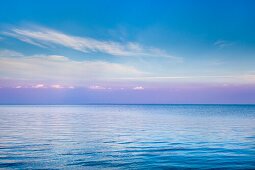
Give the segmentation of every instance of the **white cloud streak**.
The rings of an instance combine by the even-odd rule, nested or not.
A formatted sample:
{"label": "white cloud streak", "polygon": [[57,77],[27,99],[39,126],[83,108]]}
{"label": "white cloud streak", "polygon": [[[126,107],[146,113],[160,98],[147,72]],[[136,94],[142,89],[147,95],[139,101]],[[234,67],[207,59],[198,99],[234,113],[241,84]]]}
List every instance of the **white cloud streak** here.
{"label": "white cloud streak", "polygon": [[0,57],[23,57],[24,55],[18,52],[10,50],[4,49],[5,50],[1,50],[0,53]]}
{"label": "white cloud streak", "polygon": [[144,87],[140,86],[136,86],[138,87],[134,87],[133,90],[144,90]]}
{"label": "white cloud streak", "polygon": [[229,46],[231,46],[235,43],[228,41],[223,40],[219,40],[217,41],[213,44],[219,47],[219,48],[223,48]]}
{"label": "white cloud streak", "polygon": [[55,85],[51,85],[51,88],[55,88],[60,89],[65,87],[62,86],[57,84]]}
{"label": "white cloud streak", "polygon": [[117,78],[114,80],[124,81],[128,81],[153,82],[158,82],[162,81],[169,82],[200,82],[215,83],[225,83],[244,84],[250,84],[250,83],[254,84],[255,82],[255,75],[253,74],[241,74],[237,75],[204,75],[184,76],[153,76],[155,77],[150,76],[144,77],[140,76],[136,77],[129,77]]}
{"label": "white cloud streak", "polygon": [[96,90],[103,90],[107,88],[101,86],[95,85],[97,86],[90,86],[89,89]]}
{"label": "white cloud streak", "polygon": [[151,77],[132,77],[120,78],[118,79],[129,80],[157,80],[172,79],[189,79],[204,78],[233,78],[236,76],[213,76],[207,75],[209,76],[167,76]]}
{"label": "white cloud streak", "polygon": [[100,41],[92,38],[86,37],[73,36],[62,33],[54,30],[41,27],[35,27],[37,28],[32,30],[28,29],[13,28],[7,32],[2,32],[4,35],[16,38],[27,43],[42,47],[48,47],[54,45],[59,45],[67,47],[76,50],[86,53],[99,52],[108,54],[116,56],[135,56],[139,57],[143,56],[152,57],[163,57],[170,58],[176,61],[182,61],[182,58],[169,55],[163,50],[157,48],[149,47],[144,47],[137,43],[132,42],[122,43],[111,41]]}
{"label": "white cloud streak", "polygon": [[45,88],[45,85],[43,84],[38,84],[34,86],[31,87],[34,88]]}
{"label": "white cloud streak", "polygon": [[[5,50],[3,54],[0,50],[0,74],[11,79],[24,80],[34,80],[38,81],[43,80],[51,80],[55,82],[69,82],[68,84],[74,85],[78,82],[84,82],[92,80],[105,80],[113,78],[120,77],[137,76],[145,74],[132,67],[126,66],[121,64],[97,61],[77,61],[71,60],[64,56],[52,55],[35,55],[31,56],[11,57],[16,55],[13,54],[20,54],[13,51],[8,51],[8,55],[4,56]],[[53,86],[57,88],[61,86]]]}

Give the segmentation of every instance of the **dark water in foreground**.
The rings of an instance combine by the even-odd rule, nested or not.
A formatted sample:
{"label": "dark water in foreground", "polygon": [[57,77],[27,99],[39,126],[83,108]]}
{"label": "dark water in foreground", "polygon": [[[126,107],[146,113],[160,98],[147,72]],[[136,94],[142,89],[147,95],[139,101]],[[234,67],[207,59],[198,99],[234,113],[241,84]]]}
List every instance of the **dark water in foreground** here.
{"label": "dark water in foreground", "polygon": [[255,106],[205,105],[88,105],[86,106],[0,106],[0,168],[36,169],[40,168],[69,169],[99,169],[103,168],[114,169],[194,168],[208,169],[207,168],[255,169]]}

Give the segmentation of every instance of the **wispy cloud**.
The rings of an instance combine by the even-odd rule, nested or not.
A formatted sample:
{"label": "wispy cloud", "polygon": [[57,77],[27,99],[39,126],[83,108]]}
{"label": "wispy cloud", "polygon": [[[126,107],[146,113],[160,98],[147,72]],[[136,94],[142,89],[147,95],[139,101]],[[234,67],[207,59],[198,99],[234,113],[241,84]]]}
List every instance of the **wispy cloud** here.
{"label": "wispy cloud", "polygon": [[177,61],[182,61],[182,58],[174,56],[167,54],[164,50],[152,47],[145,47],[138,43],[133,42],[129,42],[123,43],[112,41],[104,41],[93,39],[94,38],[74,36],[66,34],[50,29],[36,26],[34,29],[12,28],[11,27],[10,31],[5,31],[1,33],[5,35],[16,38],[27,43],[42,47],[49,47],[53,45],[61,45],[76,50],[81,51],[85,53],[99,52],[117,56],[135,56],[142,57],[140,56],[155,57],[163,57],[170,58]]}
{"label": "wispy cloud", "polygon": [[246,84],[255,83],[255,75],[253,74],[237,74],[235,75],[203,75],[183,76],[157,76],[153,77],[149,76],[145,77],[130,77],[116,78],[116,82],[118,80],[140,82],[176,82],[195,82],[218,83],[222,83],[241,84]]}
{"label": "wispy cloud", "polygon": [[[120,64],[107,62],[95,61],[77,61],[69,59],[65,56],[53,55],[41,55],[25,56],[21,54],[14,51],[8,51],[0,51],[0,74],[11,79],[24,80],[33,80],[37,81],[44,80],[54,81],[55,83],[60,82],[68,82],[67,85],[77,85],[77,82],[83,83],[87,81],[94,80],[105,80],[120,77],[137,76],[145,74],[138,70],[133,67],[127,66]],[[11,57],[19,55],[21,57]],[[60,87],[56,85],[55,88]]]}
{"label": "wispy cloud", "polygon": [[43,84],[38,84],[34,86],[31,87],[34,88],[45,88],[45,85]]}
{"label": "wispy cloud", "polygon": [[51,88],[55,88],[59,89],[64,88],[63,86],[56,84],[58,85],[51,85]]}
{"label": "wispy cloud", "polygon": [[26,88],[24,89],[29,88],[38,88],[51,89],[49,88],[58,89],[73,89],[76,87],[72,86],[65,86],[57,84],[49,85],[51,84],[35,84],[31,85],[22,85],[22,86],[20,85],[11,87],[14,88],[19,89],[24,88],[22,89]]}
{"label": "wispy cloud", "polygon": [[134,87],[133,90],[144,90],[144,87],[140,86],[136,86],[138,87]]}
{"label": "wispy cloud", "polygon": [[22,57],[25,56],[21,53],[15,51],[4,49],[5,50],[0,50],[0,57]]}
{"label": "wispy cloud", "polygon": [[107,88],[100,86],[96,85],[94,86],[90,86],[89,89],[96,90],[103,90]]}
{"label": "wispy cloud", "polygon": [[212,76],[209,75],[205,76],[166,76],[150,77],[131,77],[119,78],[117,79],[130,80],[158,80],[162,79],[160,80],[169,79],[189,79],[204,78],[233,78],[236,76]]}
{"label": "wispy cloud", "polygon": [[219,40],[215,42],[214,45],[220,47],[218,48],[223,48],[229,46],[231,46],[235,43],[228,41],[223,40]]}

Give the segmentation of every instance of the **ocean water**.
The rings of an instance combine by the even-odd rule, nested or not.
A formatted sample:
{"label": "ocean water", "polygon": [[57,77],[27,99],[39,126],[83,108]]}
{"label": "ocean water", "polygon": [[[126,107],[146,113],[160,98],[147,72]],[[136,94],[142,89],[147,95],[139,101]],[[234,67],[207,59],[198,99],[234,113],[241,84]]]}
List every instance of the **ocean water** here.
{"label": "ocean water", "polygon": [[131,169],[187,169],[193,168],[204,169],[255,169],[255,105],[92,105],[70,106],[35,106],[0,106],[0,168],[5,169],[11,168],[22,169]]}

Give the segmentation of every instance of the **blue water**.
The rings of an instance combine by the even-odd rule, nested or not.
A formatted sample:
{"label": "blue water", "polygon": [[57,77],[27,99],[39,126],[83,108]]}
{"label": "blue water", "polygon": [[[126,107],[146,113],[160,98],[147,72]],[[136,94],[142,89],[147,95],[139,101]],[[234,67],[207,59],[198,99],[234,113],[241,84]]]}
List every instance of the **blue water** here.
{"label": "blue water", "polygon": [[135,169],[194,168],[209,169],[213,168],[248,169],[255,169],[255,106],[249,105],[85,105],[83,106],[0,106],[0,168],[35,169],[100,169],[104,168],[111,169]]}

